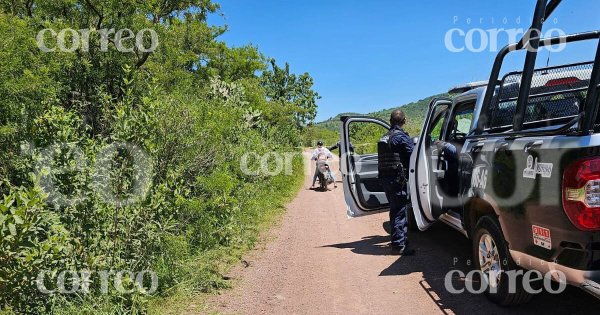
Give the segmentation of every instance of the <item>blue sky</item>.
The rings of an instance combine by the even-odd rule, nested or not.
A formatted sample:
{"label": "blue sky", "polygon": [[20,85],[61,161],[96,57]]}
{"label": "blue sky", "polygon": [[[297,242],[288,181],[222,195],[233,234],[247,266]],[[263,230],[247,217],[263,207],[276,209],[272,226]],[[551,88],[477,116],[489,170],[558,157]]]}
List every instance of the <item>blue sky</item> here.
{"label": "blue sky", "polygon": [[[496,53],[488,50],[481,52],[450,52],[444,43],[448,31],[458,28],[466,32],[473,29],[526,29],[530,24],[535,0],[512,0],[412,1],[384,0],[363,1],[347,0],[263,0],[259,1],[241,0],[216,0],[221,6],[221,14],[209,17],[209,24],[228,25],[229,29],[220,39],[233,46],[252,44],[268,57],[273,57],[281,64],[288,61],[294,73],[309,72],[315,80],[315,89],[321,94],[317,122],[343,112],[356,112],[365,113],[401,105],[447,91],[450,87],[470,81],[487,80]],[[567,33],[600,29],[600,1],[570,0],[564,3],[545,27],[546,31],[552,28],[559,28]],[[574,45],[559,53],[541,53],[540,63],[545,64],[549,55],[551,65],[592,59],[596,43]],[[506,70],[517,70],[522,62],[522,55],[516,54],[508,59]],[[452,38],[454,47],[465,47],[465,39],[456,33]],[[501,33],[498,37],[498,47],[508,44],[508,35]],[[474,48],[480,47],[479,33],[475,33]]]}

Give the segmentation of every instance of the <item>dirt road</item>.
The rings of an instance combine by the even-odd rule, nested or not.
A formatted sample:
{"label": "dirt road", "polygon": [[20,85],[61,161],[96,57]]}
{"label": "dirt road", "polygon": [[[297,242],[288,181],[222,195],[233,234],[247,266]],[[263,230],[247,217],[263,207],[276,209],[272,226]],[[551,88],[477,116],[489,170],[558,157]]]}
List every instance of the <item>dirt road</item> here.
{"label": "dirt road", "polygon": [[[524,306],[510,309],[501,308],[489,303],[483,295],[463,294],[451,294],[445,289],[444,278],[448,271],[455,269],[469,272],[470,242],[459,233],[441,224],[436,225],[425,233],[411,234],[411,243],[417,250],[417,255],[413,257],[390,256],[387,245],[390,238],[383,227],[388,221],[388,213],[353,219],[347,218],[341,185],[329,192],[320,192],[309,190],[311,176],[307,176],[304,188],[288,206],[288,210],[279,226],[275,227],[268,237],[268,241],[245,258],[247,263],[234,268],[230,275],[235,281],[234,288],[208,300],[211,311],[228,314],[440,314],[504,313],[521,314],[578,314],[593,313],[600,305],[597,300],[575,288],[568,288],[566,292],[556,296],[545,293],[536,296],[532,302]],[[460,286],[460,279],[454,279],[454,283]]]}

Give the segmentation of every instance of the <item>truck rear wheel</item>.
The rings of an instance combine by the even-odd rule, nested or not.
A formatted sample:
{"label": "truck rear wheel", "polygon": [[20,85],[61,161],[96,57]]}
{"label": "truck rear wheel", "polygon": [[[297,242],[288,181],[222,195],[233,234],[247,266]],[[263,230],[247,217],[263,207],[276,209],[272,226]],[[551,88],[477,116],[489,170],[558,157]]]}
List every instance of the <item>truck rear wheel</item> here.
{"label": "truck rear wheel", "polygon": [[533,296],[524,290],[521,276],[511,277],[517,282],[511,286],[507,272],[520,270],[512,259],[506,242],[503,236],[498,219],[488,216],[480,218],[475,229],[472,240],[473,246],[473,256],[476,268],[481,272],[477,272],[480,285],[488,284],[485,292],[488,298],[497,304],[504,306],[517,305],[527,303]]}

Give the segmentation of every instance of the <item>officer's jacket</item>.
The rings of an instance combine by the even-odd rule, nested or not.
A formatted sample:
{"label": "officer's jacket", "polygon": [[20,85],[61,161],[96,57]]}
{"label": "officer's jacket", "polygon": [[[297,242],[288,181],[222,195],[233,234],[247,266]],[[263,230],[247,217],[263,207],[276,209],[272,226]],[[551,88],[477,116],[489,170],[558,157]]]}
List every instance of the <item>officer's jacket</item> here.
{"label": "officer's jacket", "polygon": [[413,151],[414,147],[413,141],[408,134],[402,128],[397,125],[395,125],[390,128],[390,132],[393,131],[400,131],[392,133],[388,141],[390,145],[392,152],[398,153],[400,156],[401,162],[404,168],[408,169],[410,162],[410,157]]}

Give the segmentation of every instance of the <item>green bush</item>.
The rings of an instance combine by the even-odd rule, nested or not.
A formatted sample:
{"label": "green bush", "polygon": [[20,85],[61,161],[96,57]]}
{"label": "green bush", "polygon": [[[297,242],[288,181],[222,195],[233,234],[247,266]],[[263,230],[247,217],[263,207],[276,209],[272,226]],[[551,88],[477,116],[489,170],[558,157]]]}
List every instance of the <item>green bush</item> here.
{"label": "green bush", "polygon": [[[295,75],[265,57],[253,46],[231,48],[216,39],[225,29],[208,25],[205,18],[219,8],[209,1],[170,1],[122,2],[34,0],[30,2],[0,2],[0,145],[0,249],[0,312],[73,314],[88,313],[124,314],[148,312],[148,305],[171,295],[213,291],[228,285],[222,276],[224,266],[239,258],[239,253],[253,246],[259,231],[269,224],[299,185],[303,167],[299,150],[307,125],[315,117],[318,94],[312,90],[312,78],[307,74]],[[89,51],[43,53],[37,46],[35,36],[43,28],[61,29],[150,28],[158,33],[161,45],[152,53],[120,53],[111,42],[107,51],[100,51],[99,37],[91,37]],[[38,290],[36,280],[41,271],[49,274],[45,287],[53,290],[57,273],[83,270],[93,272],[131,270],[135,272],[153,270],[158,278],[158,290],[149,296],[141,292],[123,294],[112,288],[104,295],[97,282],[91,283],[89,294],[46,294]],[[261,156],[270,153],[296,152],[292,175],[245,174],[240,167],[241,158],[249,152]],[[129,289],[135,284],[128,278],[125,284]]]}
{"label": "green bush", "polygon": [[61,222],[59,216],[46,209],[43,195],[40,189],[10,188],[10,193],[6,194],[0,204],[0,253],[0,305],[8,305],[21,312],[34,312],[42,310],[49,297],[40,293],[35,283],[40,271],[55,272],[62,270],[67,270],[75,266],[72,259],[73,251],[72,240],[69,233]]}

